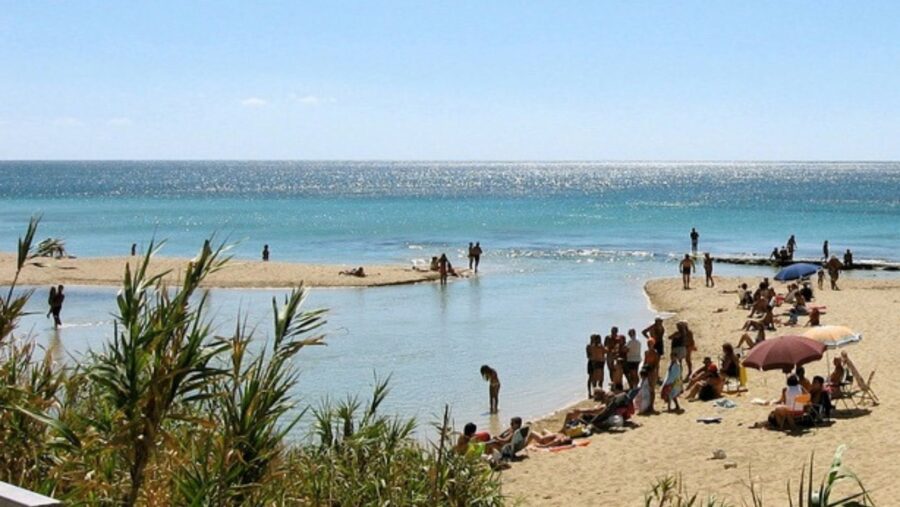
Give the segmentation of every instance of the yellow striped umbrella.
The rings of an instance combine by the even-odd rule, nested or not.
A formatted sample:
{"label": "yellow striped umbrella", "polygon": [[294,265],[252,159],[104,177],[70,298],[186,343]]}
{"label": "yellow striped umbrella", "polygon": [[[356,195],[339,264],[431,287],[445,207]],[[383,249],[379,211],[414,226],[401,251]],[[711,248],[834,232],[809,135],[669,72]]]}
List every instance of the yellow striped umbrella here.
{"label": "yellow striped umbrella", "polygon": [[829,349],[834,349],[856,343],[862,340],[862,335],[845,326],[828,325],[814,327],[807,330],[802,335],[823,343]]}

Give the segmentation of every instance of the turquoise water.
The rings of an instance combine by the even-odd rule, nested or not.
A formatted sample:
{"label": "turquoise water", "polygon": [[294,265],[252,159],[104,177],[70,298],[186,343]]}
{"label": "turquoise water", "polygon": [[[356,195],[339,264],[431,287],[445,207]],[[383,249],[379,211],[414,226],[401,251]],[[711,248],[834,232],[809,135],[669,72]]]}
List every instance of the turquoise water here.
{"label": "turquoise water", "polygon": [[[800,255],[819,255],[822,240],[829,239],[834,253],[852,247],[857,259],[900,260],[900,163],[742,163],[738,164],[496,163],[116,162],[1,162],[0,169],[0,250],[12,250],[28,216],[40,211],[44,217],[40,236],[62,236],[72,254],[83,256],[123,255],[134,241],[145,245],[151,237],[166,238],[165,255],[192,255],[208,233],[240,242],[234,250],[238,257],[255,258],[264,242],[271,245],[273,259],[354,264],[422,261],[445,250],[460,263],[466,242],[480,240],[485,249],[482,276],[441,287],[432,284],[374,289],[320,289],[313,292],[309,305],[331,307],[329,347],[305,351],[297,362],[304,372],[300,390],[306,401],[368,391],[374,374],[393,377],[390,409],[428,421],[449,402],[456,418],[486,423],[487,387],[476,371],[485,362],[498,369],[502,383],[500,419],[539,416],[578,398],[584,391],[583,347],[589,333],[644,325],[652,316],[640,287],[647,278],[675,274],[673,258],[686,251],[690,227],[699,229],[701,249],[721,254],[767,253],[796,233]],[[72,287],[66,302],[64,327],[57,336],[65,351],[76,356],[109,335],[114,289]],[[268,300],[280,291],[218,290],[213,292],[214,317],[225,333],[240,308],[260,323],[261,340],[268,324]],[[50,339],[48,321],[33,315],[23,325]],[[718,273],[772,273],[768,270],[718,266]],[[34,302],[37,311],[45,299],[41,291]]]}

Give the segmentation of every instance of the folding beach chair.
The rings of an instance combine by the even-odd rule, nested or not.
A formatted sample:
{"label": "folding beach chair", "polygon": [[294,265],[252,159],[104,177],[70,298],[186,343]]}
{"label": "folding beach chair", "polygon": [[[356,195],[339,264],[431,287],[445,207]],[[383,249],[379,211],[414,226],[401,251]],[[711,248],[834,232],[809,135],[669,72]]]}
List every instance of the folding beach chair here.
{"label": "folding beach chair", "polygon": [[724,388],[724,391],[729,394],[735,394],[739,396],[742,392],[747,392],[747,375],[745,367],[741,364],[738,368],[738,377],[726,377]]}
{"label": "folding beach chair", "polygon": [[881,403],[871,386],[871,382],[876,372],[873,370],[868,377],[867,380],[863,380],[862,376],[846,352],[842,352],[841,355],[843,361],[852,375],[856,380],[859,395],[859,403],[868,402],[874,405]]}

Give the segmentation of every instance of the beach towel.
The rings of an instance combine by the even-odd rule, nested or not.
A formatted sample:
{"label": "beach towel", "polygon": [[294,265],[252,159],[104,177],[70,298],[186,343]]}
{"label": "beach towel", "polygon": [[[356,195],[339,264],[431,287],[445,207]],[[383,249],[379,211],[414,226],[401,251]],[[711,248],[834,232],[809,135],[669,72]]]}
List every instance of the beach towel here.
{"label": "beach towel", "polygon": [[664,382],[661,394],[662,398],[667,402],[673,400],[679,396],[683,390],[682,369],[680,363],[676,362],[671,363]]}

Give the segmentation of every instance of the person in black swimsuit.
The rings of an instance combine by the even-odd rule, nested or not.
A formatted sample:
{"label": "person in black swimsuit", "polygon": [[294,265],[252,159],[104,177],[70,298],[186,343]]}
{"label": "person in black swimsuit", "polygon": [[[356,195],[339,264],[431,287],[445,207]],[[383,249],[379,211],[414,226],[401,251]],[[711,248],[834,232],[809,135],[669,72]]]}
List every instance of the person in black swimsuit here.
{"label": "person in black swimsuit", "polygon": [[683,260],[679,264],[679,268],[681,272],[682,276],[683,284],[683,289],[686,290],[690,289],[690,280],[692,272],[696,272],[696,267],[694,263],[689,254],[685,254]]}

